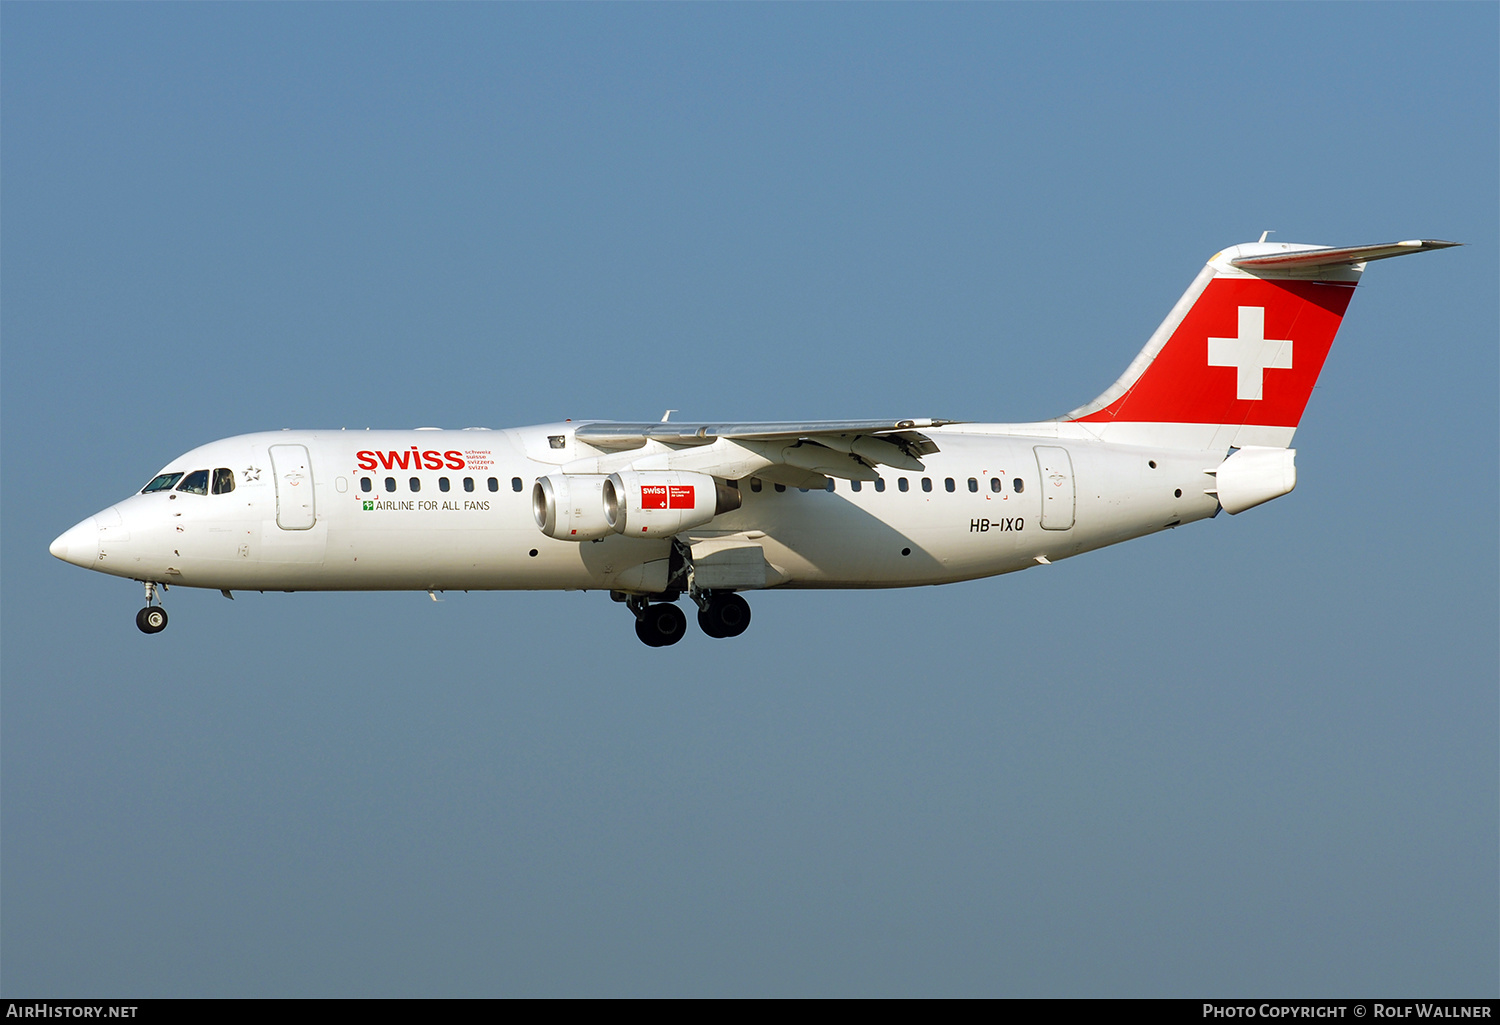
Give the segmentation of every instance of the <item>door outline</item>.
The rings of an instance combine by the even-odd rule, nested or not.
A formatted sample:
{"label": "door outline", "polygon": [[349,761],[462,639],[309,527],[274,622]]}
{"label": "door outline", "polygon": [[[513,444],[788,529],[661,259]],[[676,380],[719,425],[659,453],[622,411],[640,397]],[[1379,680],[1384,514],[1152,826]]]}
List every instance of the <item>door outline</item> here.
{"label": "door outline", "polygon": [[1034,446],[1039,472],[1039,484],[1042,492],[1041,527],[1046,530],[1066,530],[1074,527],[1076,512],[1076,486],[1070,457],[1067,449],[1051,446]]}
{"label": "door outline", "polygon": [[276,525],[285,530],[306,530],[312,528],[316,521],[314,483],[310,458],[307,447],[300,444],[277,444],[269,447],[276,497]]}

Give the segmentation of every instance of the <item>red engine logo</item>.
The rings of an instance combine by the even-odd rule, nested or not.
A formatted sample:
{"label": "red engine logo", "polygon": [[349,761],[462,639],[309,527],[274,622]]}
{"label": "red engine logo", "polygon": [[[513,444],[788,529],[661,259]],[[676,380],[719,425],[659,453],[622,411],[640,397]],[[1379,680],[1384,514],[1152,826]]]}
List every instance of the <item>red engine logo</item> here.
{"label": "red engine logo", "polygon": [[642,510],[655,509],[661,510],[678,509],[695,509],[694,485],[641,485],[641,506]]}

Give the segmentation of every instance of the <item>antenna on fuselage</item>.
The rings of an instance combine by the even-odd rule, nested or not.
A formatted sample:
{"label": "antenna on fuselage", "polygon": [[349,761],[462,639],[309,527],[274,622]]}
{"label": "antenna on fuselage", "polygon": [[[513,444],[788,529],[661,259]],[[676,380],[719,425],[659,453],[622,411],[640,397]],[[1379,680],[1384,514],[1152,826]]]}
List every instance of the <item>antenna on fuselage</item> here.
{"label": "antenna on fuselage", "polygon": [[678,411],[677,409],[667,409],[661,419],[660,423],[667,423],[671,414]]}

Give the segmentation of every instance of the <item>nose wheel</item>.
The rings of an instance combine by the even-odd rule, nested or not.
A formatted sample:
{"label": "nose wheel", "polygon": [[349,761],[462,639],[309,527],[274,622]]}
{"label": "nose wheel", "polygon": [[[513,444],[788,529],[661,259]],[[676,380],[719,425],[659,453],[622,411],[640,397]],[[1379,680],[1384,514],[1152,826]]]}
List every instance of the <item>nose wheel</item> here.
{"label": "nose wheel", "polygon": [[161,606],[148,606],[140,610],[136,616],[136,624],[143,633],[150,634],[160,633],[166,626],[168,621],[167,613]]}
{"label": "nose wheel", "polygon": [[165,609],[155,603],[157,600],[156,583],[152,581],[143,581],[147,606],[141,609],[136,616],[136,626],[145,634],[157,634],[167,627],[168,617]]}

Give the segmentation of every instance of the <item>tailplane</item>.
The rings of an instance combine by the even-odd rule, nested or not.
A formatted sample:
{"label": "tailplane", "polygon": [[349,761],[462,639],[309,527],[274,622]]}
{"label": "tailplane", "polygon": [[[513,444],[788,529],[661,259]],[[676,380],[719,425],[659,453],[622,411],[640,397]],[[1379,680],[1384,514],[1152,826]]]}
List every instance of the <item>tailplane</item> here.
{"label": "tailplane", "polygon": [[1086,424],[1103,439],[1120,442],[1211,449],[1289,446],[1364,267],[1370,261],[1458,245],[1445,241],[1417,240],[1377,245],[1340,248],[1264,242],[1239,245],[1220,252],[1211,259],[1123,375],[1098,398],[1061,419]]}

